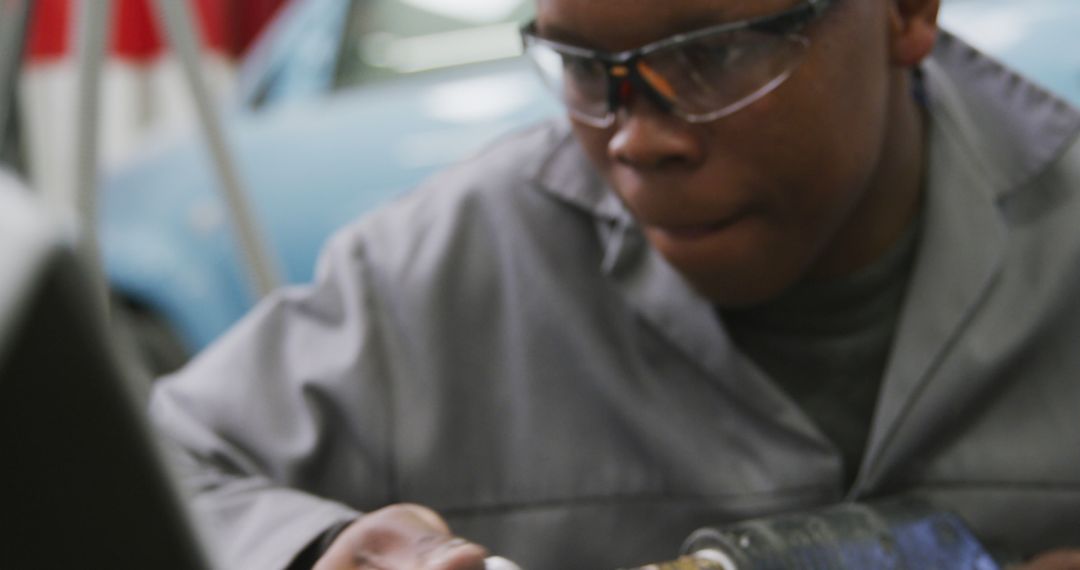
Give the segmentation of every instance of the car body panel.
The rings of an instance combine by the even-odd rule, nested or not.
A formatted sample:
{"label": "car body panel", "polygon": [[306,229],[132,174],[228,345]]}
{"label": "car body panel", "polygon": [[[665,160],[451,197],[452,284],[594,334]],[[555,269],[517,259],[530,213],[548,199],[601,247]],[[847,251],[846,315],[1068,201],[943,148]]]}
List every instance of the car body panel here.
{"label": "car body panel", "polygon": [[242,62],[238,75],[239,103],[251,109],[319,97],[331,91],[334,83],[337,58],[337,43],[347,24],[350,3],[342,0],[294,0],[284,6],[283,11],[255,43]]}
{"label": "car body panel", "polygon": [[[476,152],[500,134],[560,112],[523,60],[511,60],[441,71],[275,107],[259,113],[241,113],[226,120],[230,142],[252,198],[255,214],[289,284],[311,280],[318,249],[333,230],[415,185],[428,175]],[[103,192],[102,241],[107,274],[115,289],[145,305],[157,307],[191,347],[198,350],[249,309],[255,300],[247,284],[242,261],[229,229],[228,218],[209,159],[200,141],[188,139],[144,156],[109,176]],[[183,256],[186,279],[151,279],[150,273],[161,275],[175,273]],[[147,249],[171,249],[177,253],[150,258]]]}

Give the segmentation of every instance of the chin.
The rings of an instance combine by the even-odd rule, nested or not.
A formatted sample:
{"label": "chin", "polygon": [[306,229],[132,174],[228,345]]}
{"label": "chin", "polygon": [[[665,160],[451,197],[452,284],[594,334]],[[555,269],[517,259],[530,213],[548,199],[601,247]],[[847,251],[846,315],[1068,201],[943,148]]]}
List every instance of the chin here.
{"label": "chin", "polygon": [[778,255],[760,254],[747,259],[737,259],[713,260],[709,263],[698,260],[688,264],[686,259],[667,259],[671,264],[696,291],[720,308],[745,308],[763,304],[779,297],[801,280],[804,272],[799,264],[782,264]]}
{"label": "chin", "polygon": [[775,247],[775,243],[762,243],[758,236],[742,235],[742,239],[733,239],[733,235],[718,235],[692,244],[675,242],[653,232],[647,232],[654,247],[683,277],[697,292],[721,308],[744,308],[765,303],[780,296],[801,279],[806,266],[798,261],[803,257],[797,249]]}
{"label": "chin", "polygon": [[694,278],[684,274],[691,286],[700,294],[709,300],[719,309],[742,309],[764,304],[778,297],[793,285],[793,283],[768,283],[750,279],[746,280],[716,279],[707,280]]}

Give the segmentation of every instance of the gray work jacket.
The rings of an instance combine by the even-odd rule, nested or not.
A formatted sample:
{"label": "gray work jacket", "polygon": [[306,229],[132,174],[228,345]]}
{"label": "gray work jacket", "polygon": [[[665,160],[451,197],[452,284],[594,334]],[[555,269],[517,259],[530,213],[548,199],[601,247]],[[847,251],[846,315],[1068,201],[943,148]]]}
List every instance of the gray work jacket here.
{"label": "gray work jacket", "polygon": [[733,346],[715,312],[653,249],[589,165],[562,122],[520,133],[337,234],[324,251],[315,283],[275,293],[189,367],[160,384],[152,402],[153,417],[179,452],[184,480],[226,569],[281,569],[306,544],[334,522],[395,502],[423,503],[443,513],[455,531],[533,569],[611,568],[671,557],[688,533],[700,526],[839,501],[905,493],[921,494],[962,515],[985,541],[1028,553],[1080,543],[1080,147],[1076,145],[1080,116],[1066,105],[946,35],[924,68],[929,108],[929,164],[922,237],[864,457],[854,488],[844,489],[840,453],[795,403]]}

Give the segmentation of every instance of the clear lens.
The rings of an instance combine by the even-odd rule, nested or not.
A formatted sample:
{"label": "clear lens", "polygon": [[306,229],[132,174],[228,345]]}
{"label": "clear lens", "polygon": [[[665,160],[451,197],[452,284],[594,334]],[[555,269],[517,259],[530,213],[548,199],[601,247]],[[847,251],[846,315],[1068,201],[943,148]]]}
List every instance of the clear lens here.
{"label": "clear lens", "polygon": [[611,122],[608,104],[608,79],[604,64],[592,58],[566,53],[561,53],[549,46],[541,43],[532,43],[525,49],[536,65],[545,81],[565,103],[571,113],[579,119],[596,126],[605,126]]}
{"label": "clear lens", "polygon": [[671,102],[677,114],[689,120],[697,122],[715,119],[743,108],[779,86],[799,64],[808,44],[807,40],[797,36],[779,36],[749,31],[741,31],[704,38],[653,52],[639,60],[638,71],[657,91]]}

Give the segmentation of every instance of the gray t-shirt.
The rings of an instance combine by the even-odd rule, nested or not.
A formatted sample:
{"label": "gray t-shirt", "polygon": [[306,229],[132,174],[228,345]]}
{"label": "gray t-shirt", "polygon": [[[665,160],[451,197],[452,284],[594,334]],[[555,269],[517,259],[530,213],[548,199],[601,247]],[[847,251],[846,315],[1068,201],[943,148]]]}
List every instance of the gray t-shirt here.
{"label": "gray t-shirt", "polygon": [[777,300],[752,308],[724,311],[722,318],[736,343],[765,373],[791,397],[837,447],[843,456],[846,487],[853,482],[863,455],[878,394],[915,256],[920,224],[917,218],[897,243],[880,259],[851,275],[833,281],[808,283],[797,286]]}

